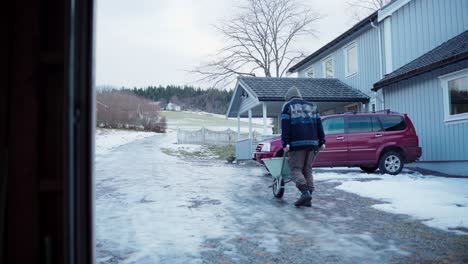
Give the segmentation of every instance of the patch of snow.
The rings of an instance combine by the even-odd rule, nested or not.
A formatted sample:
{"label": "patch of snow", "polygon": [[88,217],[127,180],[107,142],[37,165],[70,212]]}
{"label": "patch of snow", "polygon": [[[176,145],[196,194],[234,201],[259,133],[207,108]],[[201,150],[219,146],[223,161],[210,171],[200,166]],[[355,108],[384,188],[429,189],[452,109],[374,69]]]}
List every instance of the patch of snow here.
{"label": "patch of snow", "polygon": [[313,176],[315,181],[331,181],[346,180],[375,178],[379,178],[383,177],[379,174],[369,174],[363,173],[359,169],[353,168],[319,168],[312,171],[314,172]]}
{"label": "patch of snow", "polygon": [[[324,174],[318,173],[316,179],[348,179],[347,181],[343,181],[341,185],[336,187],[338,189],[386,202],[385,204],[379,204],[373,205],[374,208],[392,213],[409,215],[419,220],[429,226],[445,230],[456,228],[468,228],[468,179],[460,178],[446,178],[431,176],[424,176],[420,174],[410,174],[406,173],[395,176],[387,175],[378,176],[379,180],[367,181],[361,181],[349,180],[351,176],[357,178],[358,174],[350,174],[344,177],[339,175],[333,176],[330,171]],[[369,178],[369,174],[362,173],[362,178]]]}
{"label": "patch of snow", "polygon": [[108,152],[112,149],[119,146],[124,145],[136,140],[152,136],[157,135],[157,133],[151,132],[135,131],[129,130],[107,129],[97,128],[95,135],[95,153],[98,155],[104,154]]}

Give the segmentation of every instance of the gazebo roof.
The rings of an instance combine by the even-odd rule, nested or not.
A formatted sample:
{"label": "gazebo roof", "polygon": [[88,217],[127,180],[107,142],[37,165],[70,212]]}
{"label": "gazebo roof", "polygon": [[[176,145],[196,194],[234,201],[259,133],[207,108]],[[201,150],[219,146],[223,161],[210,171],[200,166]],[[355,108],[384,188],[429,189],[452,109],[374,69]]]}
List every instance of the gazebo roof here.
{"label": "gazebo roof", "polygon": [[325,102],[366,102],[370,99],[368,96],[358,90],[353,88],[337,79],[315,78],[277,78],[255,77],[239,77],[238,79],[240,83],[251,89],[259,100],[260,101],[284,101],[284,97],[288,89],[293,86],[297,87],[302,94],[305,100]]}
{"label": "gazebo roof", "polygon": [[[282,78],[260,77],[239,77],[237,81],[236,88],[229,106],[227,117],[235,117],[239,114],[243,113],[246,109],[251,109],[258,106],[263,102],[276,105],[284,101],[284,97],[288,89],[293,86],[299,89],[305,100],[315,102],[359,102],[365,103],[369,101],[369,97],[360,91],[344,83],[337,79],[313,78]],[[276,108],[271,110],[277,111]],[[268,112],[271,112],[269,107]]]}

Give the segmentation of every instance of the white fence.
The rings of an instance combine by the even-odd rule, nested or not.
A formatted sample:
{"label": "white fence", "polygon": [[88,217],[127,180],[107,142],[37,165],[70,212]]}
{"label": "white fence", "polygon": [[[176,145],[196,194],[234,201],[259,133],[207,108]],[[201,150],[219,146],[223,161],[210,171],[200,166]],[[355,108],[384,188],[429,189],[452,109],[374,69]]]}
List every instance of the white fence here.
{"label": "white fence", "polygon": [[[204,127],[198,130],[177,129],[177,140],[178,144],[191,144],[214,145],[235,145],[238,140],[236,131],[229,129],[222,131],[217,131],[206,129]],[[264,137],[254,130],[252,135],[254,141],[263,140]],[[241,139],[249,138],[247,133],[241,133]]]}
{"label": "white fence", "polygon": [[215,131],[204,128],[197,130],[191,130],[177,129],[177,140],[178,144],[192,144],[213,145],[234,145],[237,140],[237,133],[230,129],[223,131]]}

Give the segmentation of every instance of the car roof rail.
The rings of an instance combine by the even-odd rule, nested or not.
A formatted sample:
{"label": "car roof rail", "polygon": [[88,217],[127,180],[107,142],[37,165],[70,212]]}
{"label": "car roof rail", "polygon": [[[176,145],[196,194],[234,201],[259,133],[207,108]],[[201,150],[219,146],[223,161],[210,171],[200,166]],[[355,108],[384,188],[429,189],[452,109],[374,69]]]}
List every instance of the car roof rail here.
{"label": "car roof rail", "polygon": [[374,111],[374,113],[380,113],[395,114],[399,114],[398,112],[392,111],[389,109],[383,109],[385,110]]}
{"label": "car roof rail", "polygon": [[347,112],[341,112],[336,114],[357,114],[364,113],[362,114],[369,113],[378,113],[395,114],[400,114],[399,112],[395,112],[390,110],[391,109],[384,109],[386,110],[372,111],[363,111],[357,112],[359,111]]}

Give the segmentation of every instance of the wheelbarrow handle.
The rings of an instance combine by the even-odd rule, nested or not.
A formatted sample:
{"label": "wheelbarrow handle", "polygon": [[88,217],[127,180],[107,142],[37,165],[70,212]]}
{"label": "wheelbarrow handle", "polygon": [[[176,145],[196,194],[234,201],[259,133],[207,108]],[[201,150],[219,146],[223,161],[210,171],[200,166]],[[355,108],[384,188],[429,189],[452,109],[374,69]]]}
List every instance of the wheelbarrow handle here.
{"label": "wheelbarrow handle", "polygon": [[[281,176],[283,173],[284,165],[286,161],[288,156],[288,152],[285,151],[283,154],[283,159],[281,169]],[[289,147],[289,145],[286,146]]]}

